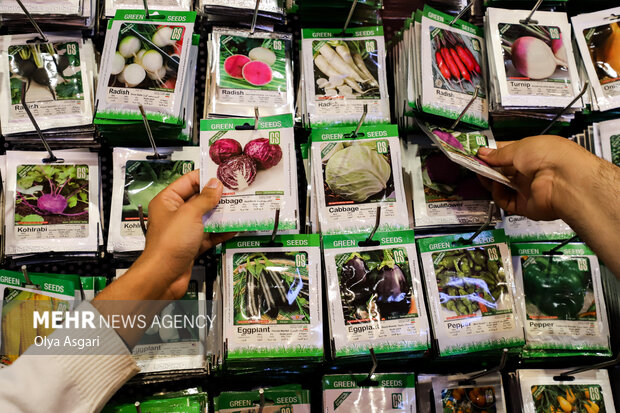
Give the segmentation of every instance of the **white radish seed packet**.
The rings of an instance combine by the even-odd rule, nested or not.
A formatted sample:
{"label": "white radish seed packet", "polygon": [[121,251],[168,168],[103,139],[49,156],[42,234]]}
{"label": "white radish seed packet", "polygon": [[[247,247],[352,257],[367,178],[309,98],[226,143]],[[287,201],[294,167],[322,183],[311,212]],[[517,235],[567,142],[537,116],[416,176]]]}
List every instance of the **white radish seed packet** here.
{"label": "white radish seed packet", "polygon": [[[105,17],[114,17],[117,10],[144,10],[144,4],[143,0],[105,0]],[[148,0],[148,9],[155,10],[187,11],[192,9],[192,0]]]}

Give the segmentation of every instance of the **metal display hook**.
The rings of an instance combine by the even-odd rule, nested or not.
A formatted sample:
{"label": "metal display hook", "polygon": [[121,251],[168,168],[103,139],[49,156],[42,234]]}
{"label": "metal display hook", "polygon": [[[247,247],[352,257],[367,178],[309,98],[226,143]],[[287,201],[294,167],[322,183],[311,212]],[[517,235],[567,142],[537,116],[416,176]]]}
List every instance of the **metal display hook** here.
{"label": "metal display hook", "polygon": [[545,135],[551,128],[560,118],[563,114],[567,111],[586,93],[589,85],[589,81],[585,81],[582,89],[578,95],[565,107],[554,117],[550,123],[539,135]]}
{"label": "metal display hook", "polygon": [[459,381],[458,385],[467,385],[475,383],[475,380],[493,373],[497,372],[501,372],[505,366],[507,360],[508,350],[507,348],[504,348],[501,356],[499,364],[495,367],[490,369],[485,370],[481,372],[474,374],[465,380]]}
{"label": "metal display hook", "polygon": [[254,109],[254,115],[255,113],[254,120],[254,130],[258,130],[259,124],[259,109],[260,108],[256,107]]}
{"label": "metal display hook", "polygon": [[363,107],[363,112],[361,117],[357,125],[355,130],[353,132],[350,137],[352,138],[356,138],[359,132],[359,131],[365,120],[368,112],[368,104],[364,104]]}
{"label": "metal display hook", "polygon": [[376,217],[375,224],[373,228],[368,236],[365,241],[361,241],[357,244],[360,246],[376,246],[380,244],[378,241],[373,241],[372,239],[377,231],[380,224],[381,212],[381,206],[378,206],[376,210]]}
{"label": "metal display hook", "polygon": [[49,155],[49,157],[42,159],[42,163],[60,163],[64,162],[64,159],[58,158],[55,156],[48,143],[43,135],[41,130],[28,106],[26,102],[26,83],[23,81],[21,91],[21,104],[34,127],[36,131],[38,136],[42,142],[45,148]]}
{"label": "metal display hook", "polygon": [[521,20],[520,23],[526,25],[532,24],[536,24],[539,22],[537,21],[532,19],[532,18],[534,14],[542,4],[543,0],[538,0],[537,2],[526,19]]}
{"label": "metal display hook", "polygon": [[148,9],[148,4],[147,0],[143,0],[143,5],[145,12],[145,17],[147,21],[150,17],[149,8]]}
{"label": "metal display hook", "polygon": [[255,31],[257,20],[260,3],[260,0],[256,0],[255,8],[254,11],[251,24],[250,31],[250,35],[253,35]]}
{"label": "metal display hook", "polygon": [[142,413],[141,408],[141,403],[138,401],[137,400],[134,404],[136,411],[136,413]]}
{"label": "metal display hook", "polygon": [[457,244],[461,243],[465,245],[469,245],[473,243],[473,242],[485,229],[489,227],[492,221],[493,215],[495,211],[495,202],[490,200],[489,207],[487,217],[484,223],[467,239],[460,238],[458,241],[454,241],[453,244]]}
{"label": "metal display hook", "polygon": [[463,117],[473,104],[479,95],[480,85],[477,85],[475,89],[474,94],[472,98],[468,103],[460,114],[455,121],[451,126],[451,129],[455,129],[458,125]]}
{"label": "metal display hook", "polygon": [[45,36],[43,32],[30,13],[26,8],[22,2],[21,0],[15,0],[21,8],[28,19],[40,36],[40,40],[47,43],[48,41],[47,37]]}
{"label": "metal display hook", "polygon": [[585,366],[577,368],[564,372],[557,376],[552,377],[556,381],[572,381],[576,378],[572,375],[583,372],[610,367],[620,363],[620,352],[615,359],[608,361],[596,364],[589,366]]}
{"label": "metal display hook", "polygon": [[25,280],[25,287],[28,288],[36,289],[40,289],[40,285],[35,284],[30,280],[29,275],[27,271],[27,266],[22,264],[21,268],[20,268]]}
{"label": "metal display hook", "polygon": [[275,238],[276,238],[279,225],[280,215],[280,208],[275,209],[274,223],[274,227],[270,237],[270,240],[264,245],[267,246],[281,246],[281,243],[277,243],[275,242]]}
{"label": "metal display hook", "polygon": [[353,0],[353,2],[349,11],[347,18],[343,27],[342,34],[344,36],[354,12],[358,2],[358,0]]}
{"label": "metal display hook", "polygon": [[473,5],[474,1],[470,1],[454,18],[449,24],[451,26],[453,25],[466,14],[468,10],[469,11]]}
{"label": "metal display hook", "polygon": [[578,235],[575,235],[563,241],[548,251],[544,251],[542,255],[563,255],[563,253],[558,250],[560,249],[572,242],[574,242],[578,240]]}
{"label": "metal display hook", "polygon": [[139,204],[138,206],[139,220],[140,226],[143,234],[146,238],[147,230],[148,229],[146,225],[145,218],[143,211],[143,207],[142,204]]}
{"label": "metal display hook", "polygon": [[358,382],[358,386],[374,386],[378,384],[376,380],[375,373],[378,366],[378,361],[373,347],[369,349],[372,361],[372,365],[368,375],[366,378]]}
{"label": "metal display hook", "polygon": [[259,390],[259,408],[258,413],[262,413],[265,405],[265,399],[264,390],[265,389],[261,388]]}
{"label": "metal display hook", "polygon": [[144,123],[148,138],[155,154],[147,156],[147,159],[151,160],[153,159],[157,160],[162,159],[166,159],[168,155],[160,154],[158,151],[147,117],[143,105],[138,105]]}

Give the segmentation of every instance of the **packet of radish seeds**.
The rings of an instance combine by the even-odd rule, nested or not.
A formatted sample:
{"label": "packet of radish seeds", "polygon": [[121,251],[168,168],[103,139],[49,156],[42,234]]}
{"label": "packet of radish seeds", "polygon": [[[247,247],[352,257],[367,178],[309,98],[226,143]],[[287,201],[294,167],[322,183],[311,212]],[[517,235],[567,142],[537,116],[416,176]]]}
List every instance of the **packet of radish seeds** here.
{"label": "packet of radish seeds", "polygon": [[308,122],[312,128],[325,127],[336,124],[356,125],[362,115],[364,105],[368,105],[367,123],[390,123],[390,113],[386,74],[386,61],[385,44],[382,26],[371,27],[347,28],[345,37],[341,37],[342,29],[302,29],[302,53]]}
{"label": "packet of radish seeds", "polygon": [[311,151],[312,172],[316,191],[320,229],[323,234],[338,233],[356,233],[369,231],[375,226],[377,207],[381,207],[381,214],[379,230],[386,231],[391,230],[408,229],[409,217],[403,184],[401,160],[401,149],[396,125],[361,126],[357,137],[352,136],[352,128],[346,127],[323,129],[313,129],[311,137],[312,142]]}
{"label": "packet of radish seeds", "polygon": [[486,76],[486,53],[483,29],[461,20],[451,24],[453,17],[427,6],[425,6],[421,23],[421,59],[422,89],[421,93],[422,111],[456,120],[472,99],[478,87],[476,100],[469,108],[460,121],[484,128],[488,128],[488,106]]}
{"label": "packet of radish seeds", "polygon": [[200,161],[200,147],[186,147],[182,148],[159,148],[158,152],[167,158],[158,160],[149,159],[153,154],[152,149],[138,149],[114,148],[113,157],[114,176],[108,242],[107,248],[110,253],[121,252],[140,251],[144,249],[145,238],[142,231],[140,221],[139,206],[142,206],[144,221],[148,223],[148,209],[150,201],[162,190],[181,176],[198,168]]}
{"label": "packet of radish seeds", "polygon": [[360,246],[360,242],[366,241],[368,234],[330,235],[323,237],[323,243],[328,295],[328,306],[335,357],[368,355],[370,347],[377,353],[387,353],[425,351],[430,347],[430,334],[422,292],[415,245],[414,232],[410,231],[376,232],[373,240],[380,241],[378,246]]}
{"label": "packet of radish seeds", "polygon": [[137,105],[143,105],[149,120],[180,125],[184,122],[181,110],[185,82],[195,80],[186,78],[187,67],[196,13],[192,12],[159,11],[151,13],[151,18],[147,21],[144,10],[119,10],[114,18],[109,24],[102,54],[97,93],[98,109],[96,119],[143,120]]}
{"label": "packet of radish seeds", "polygon": [[432,378],[432,385],[434,397],[435,412],[472,412],[503,413],[507,412],[502,382],[502,378],[500,372],[488,374],[475,380],[469,379],[473,374],[458,374],[446,376],[437,376]]}
{"label": "packet of radish seeds", "polygon": [[553,243],[512,244],[513,264],[515,271],[517,290],[524,292],[516,297],[524,324],[526,342],[524,350],[528,357],[567,355],[600,353],[610,355],[610,337],[607,314],[601,282],[600,268],[596,255],[584,243],[570,243],[558,250],[559,254],[549,255],[548,252],[558,245]]}
{"label": "packet of radish seeds", "polygon": [[219,205],[204,217],[205,231],[214,232],[253,231],[270,231],[274,229],[275,210],[280,209],[278,229],[298,232],[300,225],[296,161],[292,114],[267,117],[260,117],[256,130],[253,119],[234,118],[201,120],[201,186],[205,186],[210,179],[216,177],[223,183],[224,189]]}
{"label": "packet of radish seeds", "polygon": [[571,368],[563,370],[557,369],[542,370],[536,369],[521,369],[517,371],[522,401],[522,412],[527,413],[535,413],[551,411],[562,412],[616,413],[608,371],[604,369],[591,370],[570,375],[563,380],[555,380],[563,373]]}
{"label": "packet of radish seeds", "polygon": [[267,116],[294,113],[294,91],[291,59],[292,49],[292,35],[287,33],[256,32],[251,35],[249,30],[214,27],[211,37],[210,71],[211,75],[211,97],[207,111],[209,117],[254,116],[256,106],[261,116]]}
{"label": "packet of radish seeds", "polygon": [[[530,15],[530,10],[515,10],[487,8],[486,23],[489,30],[487,37],[490,42],[489,55],[494,61],[494,66],[497,72],[497,82],[501,106],[565,108],[579,93],[581,88],[578,69],[573,54],[570,25],[566,13],[537,11],[532,18],[537,22],[531,22],[527,25],[520,22]],[[576,102],[573,108],[582,108],[581,102]]]}
{"label": "packet of radish seeds", "polygon": [[612,120],[596,123],[595,126],[599,142],[600,142],[602,158],[620,167],[620,119],[614,119]]}
{"label": "packet of radish seeds", "polygon": [[223,336],[226,343],[227,353],[226,358],[229,363],[245,363],[249,360],[288,359],[320,360],[323,356],[323,345],[321,303],[321,273],[320,240],[318,235],[280,235],[275,237],[274,244],[270,243],[270,237],[244,237],[231,239],[225,244],[224,261],[225,274],[223,278],[224,314]]}
{"label": "packet of radish seeds", "polygon": [[466,241],[474,234],[459,234],[421,238],[418,242],[434,333],[438,343],[440,357],[523,345],[523,326],[515,305],[515,290],[510,252],[504,232],[501,230],[483,231],[466,246]]}
{"label": "packet of radish seeds", "polygon": [[[143,0],[105,0],[105,16],[110,17],[114,17],[117,10],[136,10],[134,9],[144,10],[144,5]],[[192,7],[192,0],[148,0],[148,8],[155,10],[191,11]]]}
{"label": "packet of radish seeds", "polygon": [[67,33],[63,34],[46,34],[50,43],[32,43],[38,34],[9,35],[0,37],[0,72],[7,74],[0,85],[0,118],[2,134],[6,135],[34,131],[36,131],[22,104],[22,88],[25,87],[25,100],[40,129],[44,130],[54,128],[88,125],[92,122],[93,108],[94,73],[96,69],[92,42],[82,39],[81,34]]}
{"label": "packet of radish seeds", "polygon": [[583,14],[572,17],[572,23],[578,47],[593,90],[598,108],[603,111],[620,107],[620,62],[616,56],[620,41],[620,7]]}
{"label": "packet of radish seeds", "polygon": [[6,255],[49,252],[97,252],[100,239],[99,183],[100,185],[98,154],[86,151],[68,151],[55,151],[56,157],[64,159],[64,163],[44,163],[43,159],[50,155],[46,152],[29,152],[7,151],[7,177],[5,211],[6,245]]}

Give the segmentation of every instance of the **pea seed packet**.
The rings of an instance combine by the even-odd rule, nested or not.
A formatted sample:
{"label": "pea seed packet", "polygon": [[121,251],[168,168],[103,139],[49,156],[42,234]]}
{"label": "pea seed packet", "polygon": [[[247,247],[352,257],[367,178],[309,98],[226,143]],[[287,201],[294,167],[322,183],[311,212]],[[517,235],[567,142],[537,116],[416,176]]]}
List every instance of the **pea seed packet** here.
{"label": "pea seed packet", "polygon": [[100,239],[99,159],[96,152],[69,151],[55,151],[56,157],[64,159],[64,163],[44,163],[43,159],[49,156],[47,152],[29,152],[7,151],[7,177],[5,211],[6,243],[6,254],[14,256],[33,253],[62,252],[97,252]]}
{"label": "pea seed packet", "polygon": [[81,34],[64,33],[62,34],[46,34],[50,43],[40,43],[32,42],[39,34],[6,35],[0,37],[0,71],[7,75],[2,77],[0,85],[0,113],[1,131],[3,135],[9,135],[36,131],[22,104],[22,93],[25,93],[25,101],[41,130],[75,127],[88,125],[92,122],[93,110],[93,82],[96,66],[92,42],[82,39]]}
{"label": "pea seed packet", "polygon": [[501,373],[492,373],[471,381],[467,381],[471,375],[461,374],[446,376],[437,376],[432,379],[432,387],[435,398],[434,403],[436,412],[457,411],[485,411],[488,413],[507,413],[502,381]]}
{"label": "pea seed packet", "polygon": [[142,206],[145,225],[148,225],[148,210],[150,201],[162,190],[181,176],[199,167],[200,159],[200,149],[196,147],[186,147],[182,148],[161,148],[157,151],[167,158],[158,160],[148,158],[153,155],[152,149],[138,149],[114,148],[113,157],[114,178],[107,249],[111,253],[119,253],[140,251],[144,249],[145,238],[142,231],[140,221],[139,206]]}
{"label": "pea seed packet", "polygon": [[379,231],[408,229],[409,217],[402,176],[401,153],[397,127],[393,125],[361,126],[357,137],[352,136],[353,129],[346,127],[312,130],[311,160],[313,177],[316,193],[320,230],[323,234],[368,232],[375,226],[377,207],[381,207]]}
{"label": "pea seed packet", "polygon": [[592,88],[596,104],[601,112],[620,107],[620,64],[614,56],[614,50],[620,47],[618,39],[620,16],[620,7],[574,16],[571,20],[575,34],[576,41]]}
{"label": "pea seed packet", "polygon": [[328,235],[323,237],[324,256],[326,273],[330,327],[335,357],[367,356],[371,347],[377,353],[420,352],[430,348],[430,332],[423,298],[413,231],[377,232],[372,239],[380,242],[378,246],[360,246],[370,234]]}
{"label": "pea seed packet", "polygon": [[[110,17],[114,17],[117,10],[123,9],[124,10],[144,10],[144,4],[142,0],[105,0],[105,16]],[[192,0],[148,0],[148,8],[155,10],[189,11],[192,9]]]}
{"label": "pea seed packet", "polygon": [[390,412],[416,412],[416,402],[415,375],[411,373],[375,373],[372,382],[367,385],[364,381],[368,375],[360,374],[327,375],[323,377],[323,411],[329,413],[343,411],[357,411],[363,406],[363,411]]}
{"label": "pea seed packet", "polygon": [[607,121],[601,122],[595,124],[598,138],[601,148],[601,157],[617,166],[620,166],[620,134],[619,130],[620,124],[620,118]]}
{"label": "pea seed packet", "polygon": [[223,279],[224,315],[223,334],[227,350],[226,359],[230,365],[270,359],[305,360],[317,361],[323,358],[322,318],[321,309],[320,241],[318,235],[280,235],[275,237],[275,246],[270,246],[270,237],[240,237],[226,242],[223,260],[225,271]]}
{"label": "pea seed packet", "polygon": [[224,188],[221,200],[216,208],[204,216],[205,231],[212,232],[253,231],[271,232],[274,228],[275,210],[280,209],[278,230],[299,232],[300,220],[297,181],[297,172],[292,114],[258,118],[258,126],[254,130],[254,120],[239,118],[201,120],[201,185],[205,186],[211,178],[217,177],[223,184]]}
{"label": "pea seed packet", "polygon": [[555,378],[567,370],[554,370],[522,369],[517,371],[521,392],[523,413],[535,413],[547,411],[562,411],[566,412],[579,411],[590,413],[612,413],[616,411],[614,406],[613,395],[607,369],[593,370],[575,374],[565,380],[556,380]]}
{"label": "pea seed packet", "polygon": [[503,228],[511,242],[558,241],[568,239],[576,235],[572,228],[562,220],[546,221],[535,221],[523,216],[509,214],[502,210],[502,222],[498,224],[498,228]]}
{"label": "pea seed packet", "polygon": [[453,17],[427,6],[424,10],[421,22],[421,65],[422,88],[421,92],[422,111],[451,119],[457,119],[477,92],[476,98],[460,121],[484,128],[488,128],[488,108],[486,76],[486,53],[483,29],[462,20],[452,23]]}
{"label": "pea seed packet", "polygon": [[504,232],[500,230],[482,231],[468,246],[462,240],[467,240],[474,234],[459,234],[421,238],[418,242],[434,334],[438,342],[440,357],[523,345],[523,325],[515,304],[515,289],[510,252]]}
{"label": "pea seed packet", "polygon": [[300,386],[287,385],[274,388],[269,388],[263,389],[263,394],[264,402],[261,406],[261,395],[258,390],[238,392],[231,391],[223,392],[214,398],[214,407],[216,413],[249,413],[261,411],[265,413],[277,413],[281,412],[296,413],[310,413],[310,392],[307,390],[302,390]]}
{"label": "pea seed packet", "polygon": [[526,343],[524,349],[528,357],[537,357],[594,353],[610,355],[609,329],[598,260],[595,254],[584,243],[570,243],[556,251],[562,255],[545,255],[557,245],[552,243],[512,244],[513,265],[515,269],[515,277],[518,291],[523,291],[516,298],[524,324]]}
{"label": "pea seed packet", "polygon": [[341,36],[342,29],[302,29],[302,47],[303,73],[305,88],[307,125],[314,128],[327,127],[337,124],[356,125],[362,115],[364,105],[368,105],[367,122],[374,123],[390,123],[390,111],[386,75],[386,53],[382,26],[370,27],[348,28],[345,37]]}

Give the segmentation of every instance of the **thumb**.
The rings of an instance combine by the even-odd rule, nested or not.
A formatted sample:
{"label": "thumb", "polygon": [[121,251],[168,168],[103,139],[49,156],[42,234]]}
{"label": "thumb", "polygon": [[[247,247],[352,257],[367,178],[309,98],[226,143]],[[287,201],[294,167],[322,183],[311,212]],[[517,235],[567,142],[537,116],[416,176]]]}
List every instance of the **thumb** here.
{"label": "thumb", "polygon": [[218,203],[221,197],[223,189],[222,183],[216,178],[211,178],[203,189],[199,195],[187,202],[188,205],[197,210],[202,215],[212,210]]}
{"label": "thumb", "polygon": [[493,166],[509,166],[513,165],[514,158],[517,147],[515,144],[511,144],[499,149],[494,149],[483,147],[479,148],[477,153],[480,158],[489,164]]}

